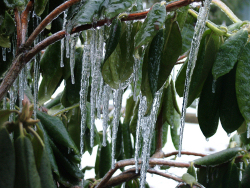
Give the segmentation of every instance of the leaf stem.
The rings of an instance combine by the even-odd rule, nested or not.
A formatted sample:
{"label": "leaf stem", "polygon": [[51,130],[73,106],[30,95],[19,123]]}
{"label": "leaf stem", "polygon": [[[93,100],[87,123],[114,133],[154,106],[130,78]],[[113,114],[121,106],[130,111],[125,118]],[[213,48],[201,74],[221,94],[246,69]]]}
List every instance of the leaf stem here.
{"label": "leaf stem", "polygon": [[[210,21],[206,21],[206,26],[208,27],[217,34],[221,36],[223,35],[227,37],[231,36],[229,35],[231,34],[228,34],[226,30],[222,30],[218,28],[218,26]],[[188,12],[190,14],[197,19],[198,15],[197,12],[191,9],[189,9]]]}
{"label": "leaf stem", "polygon": [[231,10],[228,6],[221,1],[219,0],[212,0],[212,3],[218,7],[228,16],[231,21],[235,23],[240,22],[242,22]]}
{"label": "leaf stem", "polygon": [[34,129],[29,126],[27,128],[34,136],[40,143],[43,148],[44,146],[44,144],[41,138]]}
{"label": "leaf stem", "polygon": [[53,116],[56,116],[62,113],[70,110],[74,108],[79,107],[80,104],[78,103],[76,104],[71,106],[67,108],[65,108],[53,114]]}

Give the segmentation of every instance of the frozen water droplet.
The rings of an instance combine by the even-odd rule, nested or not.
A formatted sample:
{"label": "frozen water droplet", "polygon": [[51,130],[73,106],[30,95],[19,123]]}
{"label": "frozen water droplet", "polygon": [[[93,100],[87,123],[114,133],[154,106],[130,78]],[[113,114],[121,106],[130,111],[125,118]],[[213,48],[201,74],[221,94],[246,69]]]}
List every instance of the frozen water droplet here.
{"label": "frozen water droplet", "polygon": [[232,135],[229,133],[226,135],[229,137]]}
{"label": "frozen water droplet", "polygon": [[209,140],[209,138],[206,138],[207,143]]}
{"label": "frozen water droplet", "polygon": [[212,85],[212,93],[215,93],[216,89],[216,80],[214,78]]}
{"label": "frozen water droplet", "polygon": [[242,174],[243,166],[243,162],[239,162],[240,166],[239,173],[239,181],[243,180],[242,179]]}
{"label": "frozen water droplet", "polygon": [[197,22],[195,28],[194,35],[191,43],[191,47],[189,55],[189,58],[187,66],[185,83],[184,90],[181,119],[180,133],[179,150],[178,154],[179,158],[181,156],[182,144],[184,127],[185,123],[186,109],[190,84],[191,77],[195,66],[199,49],[201,39],[205,29],[205,24],[208,17],[209,12],[210,8],[210,4],[212,0],[205,0],[204,5],[204,7],[201,7],[199,11]]}
{"label": "frozen water droplet", "polygon": [[6,61],[6,48],[2,48],[2,53],[3,61]]}

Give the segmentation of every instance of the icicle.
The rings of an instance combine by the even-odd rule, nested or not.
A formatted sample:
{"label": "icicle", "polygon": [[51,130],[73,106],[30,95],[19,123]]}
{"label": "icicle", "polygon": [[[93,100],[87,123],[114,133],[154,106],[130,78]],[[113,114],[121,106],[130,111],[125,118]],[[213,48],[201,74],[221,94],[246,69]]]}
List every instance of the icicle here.
{"label": "icicle", "polygon": [[22,101],[24,98],[24,83],[25,75],[25,71],[26,70],[22,69],[19,75],[19,107],[21,112],[22,108]]}
{"label": "icicle", "polygon": [[204,7],[201,7],[199,11],[197,22],[195,28],[194,35],[192,40],[188,63],[186,73],[186,77],[184,89],[184,94],[182,108],[182,115],[181,120],[180,133],[179,150],[178,154],[179,158],[181,156],[182,144],[183,134],[185,122],[186,109],[188,96],[190,83],[191,78],[196,61],[199,48],[200,44],[201,38],[204,32],[206,20],[207,20],[210,8],[210,4],[212,0],[205,0]]}
{"label": "icicle", "polygon": [[103,140],[102,145],[105,146],[106,146],[106,132],[108,123],[109,115],[108,117],[109,111],[109,97],[111,90],[110,86],[109,85],[105,85],[104,87],[103,98]]}
{"label": "icicle", "polygon": [[139,58],[135,57],[134,58],[135,61],[133,69],[134,81],[134,85],[133,96],[133,100],[136,101],[137,99],[137,94],[136,96],[137,89],[138,75],[138,71],[140,63],[140,62]]}
{"label": "icicle", "polygon": [[216,89],[216,80],[214,78],[212,85],[212,93],[215,93]]}
{"label": "icicle", "polygon": [[112,159],[112,168],[116,167],[115,166],[115,155],[116,141],[118,129],[119,124],[120,114],[122,98],[123,90],[121,89],[117,89],[116,91],[115,89],[113,102],[114,104],[114,114],[112,131],[112,155],[111,153]]}
{"label": "icicle", "polygon": [[250,136],[250,122],[248,123],[247,124],[247,137],[249,140]]}
{"label": "icicle", "polygon": [[79,34],[73,34],[71,37],[70,53],[70,61],[71,77],[71,83],[74,84],[75,84],[74,72],[75,62],[75,48],[76,44]]}
{"label": "icicle", "polygon": [[[61,41],[61,58],[60,67],[64,67],[63,56],[64,58],[64,49],[65,45],[65,41],[64,37]],[[61,29],[65,30],[66,22],[67,22],[66,17],[67,19],[67,14],[68,10],[65,10],[63,14],[64,14],[63,23],[63,28]]]}
{"label": "icicle", "polygon": [[96,104],[97,112],[97,118],[101,119],[101,111],[102,101],[103,87],[104,82],[102,76],[100,76],[100,80],[99,93],[97,96],[97,100],[96,98],[97,102]]}
{"label": "icicle", "polygon": [[239,170],[239,181],[243,180],[242,179],[242,174],[243,166],[243,162],[239,162],[240,165]]}
{"label": "icicle", "polygon": [[143,188],[145,187],[147,168],[148,170],[148,163],[150,156],[151,147],[151,143],[153,136],[153,134],[151,134],[154,130],[156,121],[157,119],[158,110],[160,105],[163,89],[163,86],[160,90],[155,93],[155,95],[150,113],[150,115],[142,118],[146,120],[146,126],[142,127],[143,129],[143,144],[142,163],[140,181],[140,187]]}
{"label": "icicle", "polygon": [[6,61],[6,48],[3,48],[2,46],[2,53],[3,61]]}
{"label": "icicle", "polygon": [[6,95],[3,99],[3,110],[6,110],[7,108],[7,102]]}
{"label": "icicle", "polygon": [[87,42],[85,42],[83,50],[82,69],[81,81],[80,98],[81,119],[81,126],[80,147],[80,151],[81,155],[83,154],[83,150],[84,146],[83,137],[85,132],[86,126],[87,110],[86,105],[87,101],[88,89],[89,85],[90,67],[90,60],[89,56],[90,52],[90,45],[87,44]]}
{"label": "icicle", "polygon": [[38,84],[40,73],[40,65],[39,65],[40,63],[38,57],[40,56],[36,56],[34,60],[34,118],[37,119],[37,109],[38,93]]}
{"label": "icicle", "polygon": [[7,47],[7,52],[10,53],[11,51],[11,45],[8,49]]}
{"label": "icicle", "polygon": [[70,34],[66,33],[66,38],[65,36],[66,42],[65,40],[66,46],[66,58],[69,58],[70,56]]}
{"label": "icicle", "polygon": [[139,157],[140,141],[141,127],[147,126],[146,125],[146,121],[145,123],[144,118],[142,121],[142,116],[144,116],[147,108],[147,103],[146,96],[143,96],[143,98],[141,93],[139,96],[140,101],[138,113],[138,117],[136,131],[136,136],[135,153],[135,159],[136,173],[138,173],[138,161]]}
{"label": "icicle", "polygon": [[196,104],[196,117],[198,117],[198,111],[199,99],[198,98],[195,100]]}
{"label": "icicle", "polygon": [[[13,87],[12,85],[9,92],[10,98],[10,110],[14,110],[15,108],[15,103],[17,99],[18,91],[18,79],[16,79],[13,84]],[[12,113],[9,117],[9,121],[12,122],[10,121],[14,121],[14,114]]]}

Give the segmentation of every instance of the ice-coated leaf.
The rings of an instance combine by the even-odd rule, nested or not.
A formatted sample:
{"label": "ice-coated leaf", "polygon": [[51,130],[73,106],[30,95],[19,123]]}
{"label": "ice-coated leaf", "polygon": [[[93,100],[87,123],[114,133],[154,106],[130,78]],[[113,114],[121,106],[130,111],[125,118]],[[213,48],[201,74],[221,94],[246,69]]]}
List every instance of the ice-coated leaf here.
{"label": "ice-coated leaf", "polygon": [[38,97],[39,103],[42,104],[48,100],[49,100],[51,96],[54,92],[58,86],[62,78],[62,69],[60,66],[60,60],[61,56],[60,51],[60,41],[49,46],[46,50],[40,62],[40,70],[43,76],[43,78],[39,88]]}
{"label": "ice-coated leaf", "polygon": [[133,25],[132,29],[125,24],[127,23],[122,23],[122,30],[123,32],[120,38],[119,43],[116,48],[108,59],[107,59],[102,68],[102,75],[104,80],[108,85],[114,89],[118,89],[120,84],[124,82],[130,77],[133,72],[134,56],[133,58],[134,46],[134,37],[140,27],[140,23],[136,21]]}
{"label": "ice-coated leaf", "polygon": [[131,7],[133,2],[135,1],[133,0],[109,0],[109,4],[108,4],[104,14],[105,14],[105,16],[109,19],[114,17],[121,13],[126,11],[129,7]]}
{"label": "ice-coated leaf", "polygon": [[247,41],[248,37],[248,31],[244,29],[242,29],[236,33],[231,35],[220,47],[217,54],[216,59],[213,66],[212,71],[213,75],[215,79],[219,78],[219,77],[224,75],[234,68],[234,66],[237,61],[239,54],[243,48]]}
{"label": "ice-coated leaf", "polygon": [[250,43],[247,43],[247,44],[242,51],[239,57],[237,66],[236,71],[236,78],[235,82],[236,92],[237,101],[239,106],[240,111],[247,123],[249,123],[250,121],[250,84],[249,80],[250,74]]}
{"label": "ice-coated leaf", "polygon": [[15,30],[15,23],[13,19],[6,10],[5,12],[5,16],[2,24],[1,25],[0,30],[0,34],[7,36],[10,36]]}
{"label": "ice-coated leaf", "polygon": [[70,32],[73,27],[80,25],[87,24],[91,24],[93,22],[93,18],[94,14],[98,13],[100,6],[104,0],[87,0],[87,2],[82,5],[80,9],[70,22],[68,23],[66,27],[67,27],[66,31]]}
{"label": "ice-coated leaf", "polygon": [[232,148],[223,150],[219,152],[214,153],[198,159],[194,160],[194,164],[204,166],[217,166],[221,164],[225,163],[232,160],[242,149],[237,147],[236,148]]}
{"label": "ice-coated leaf", "polygon": [[150,42],[157,33],[162,27],[166,18],[166,11],[164,3],[162,6],[160,3],[156,3],[151,9],[148,14],[147,17],[143,23],[142,27],[136,35],[135,38],[135,48],[137,48]]}

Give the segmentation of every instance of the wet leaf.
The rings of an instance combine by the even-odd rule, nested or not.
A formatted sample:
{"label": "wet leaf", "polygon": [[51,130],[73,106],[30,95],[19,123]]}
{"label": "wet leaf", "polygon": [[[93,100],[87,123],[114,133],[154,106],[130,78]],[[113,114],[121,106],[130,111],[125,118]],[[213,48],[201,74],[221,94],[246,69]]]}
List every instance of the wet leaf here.
{"label": "wet leaf", "polygon": [[13,110],[0,110],[0,127],[7,121],[8,121],[10,114],[14,112]]}
{"label": "wet leaf", "polygon": [[135,48],[137,48],[150,42],[160,29],[161,29],[166,18],[166,11],[164,3],[162,6],[160,3],[156,3],[151,9],[147,15],[147,17],[143,23],[142,27],[136,35],[135,38]]}
{"label": "wet leaf", "polygon": [[235,67],[227,74],[222,77],[222,97],[221,104],[219,108],[219,111],[220,119],[223,129],[228,133],[230,133],[236,130],[241,126],[244,121],[244,119],[241,113],[240,112],[237,100],[236,93],[235,83],[236,73],[236,64]]}
{"label": "wet leaf", "polygon": [[[211,73],[212,72],[210,72],[203,86],[200,96],[198,107],[198,120],[200,128],[203,134],[206,138],[208,138],[212,136],[216,133],[218,127],[219,117],[219,107],[221,103],[221,90],[222,84],[221,79],[216,80],[216,85],[213,85],[213,77]],[[213,89],[215,89],[214,93],[213,94]],[[212,88],[215,87],[217,88]]]}
{"label": "wet leaf", "polygon": [[188,184],[192,187],[193,184],[197,182],[196,181],[195,177],[189,174],[190,173],[185,173],[184,175],[183,173],[182,179],[184,182]]}
{"label": "wet leaf", "polygon": [[236,81],[235,79],[236,95],[238,104],[240,111],[247,123],[250,123],[250,85],[249,81],[250,73],[250,43],[247,43],[247,44],[242,51],[240,55],[238,60],[238,64],[236,70]]}
{"label": "wet leaf", "polygon": [[36,15],[40,16],[42,14],[46,7],[46,5],[48,1],[49,0],[35,0],[34,3],[34,10],[36,14]]}
{"label": "wet leaf", "polygon": [[240,53],[247,41],[248,35],[248,34],[247,30],[243,29],[236,33],[231,35],[220,47],[217,54],[216,59],[213,66],[212,71],[213,75],[215,79],[219,78],[219,77],[224,75],[234,68],[234,66],[237,61],[239,53]]}
{"label": "wet leaf", "polygon": [[131,0],[125,0],[127,1],[121,0],[109,0],[109,4],[108,4],[106,9],[105,12],[105,16],[109,19],[114,17],[121,13],[126,11],[129,7],[131,7],[133,2],[135,1]]}
{"label": "wet leaf", "polygon": [[238,148],[232,148],[223,150],[219,152],[217,152],[213,154],[208,155],[204,157],[194,160],[194,164],[204,166],[217,166],[221,164],[225,163],[232,160],[232,159],[236,157],[239,152],[243,150],[242,149],[237,147]]}

